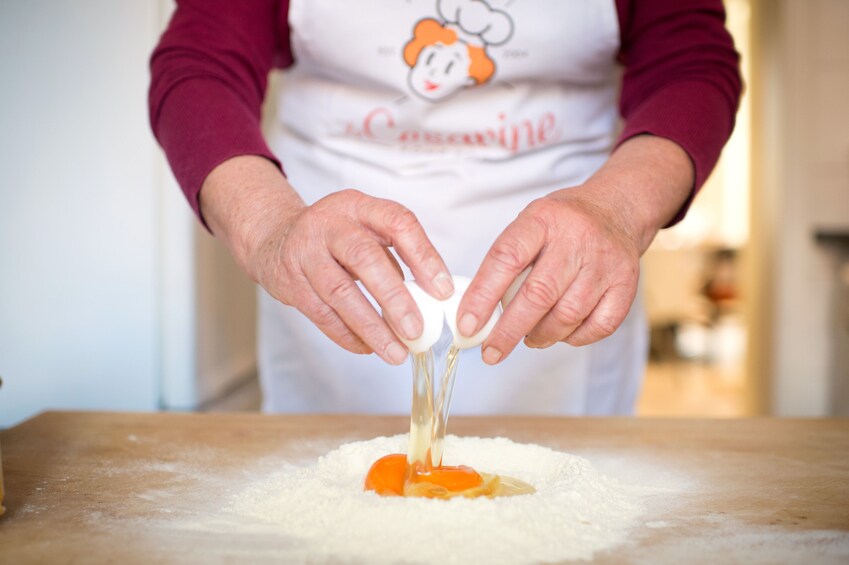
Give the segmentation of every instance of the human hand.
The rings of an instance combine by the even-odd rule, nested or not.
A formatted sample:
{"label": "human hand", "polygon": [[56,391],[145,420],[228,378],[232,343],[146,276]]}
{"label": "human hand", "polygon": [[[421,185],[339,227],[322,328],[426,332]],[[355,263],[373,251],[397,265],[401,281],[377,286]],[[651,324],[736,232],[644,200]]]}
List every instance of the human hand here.
{"label": "human hand", "polygon": [[532,202],[504,231],[492,246],[464,297],[459,316],[459,329],[466,336],[478,331],[478,320],[485,320],[519,274],[530,265],[534,266],[483,345],[483,359],[493,365],[509,354],[523,337],[527,347],[546,348],[561,340],[576,346],[595,342],[613,333],[625,318],[636,293],[641,250],[626,226],[625,211],[608,210],[594,200],[591,188],[584,186],[558,192]]}
{"label": "human hand", "polygon": [[[226,160],[213,169],[203,183],[199,202],[202,215],[216,237],[226,245],[239,265],[275,298],[298,309],[331,339],[344,348],[355,353],[375,352],[388,363],[401,364],[408,352],[395,335],[417,337],[423,330],[420,312],[403,283],[403,275],[388,248],[393,247],[411,270],[420,286],[435,297],[447,299],[453,292],[452,280],[442,260],[428,239],[414,214],[396,202],[374,198],[353,190],[346,190],[332,194],[307,207],[276,165],[261,156],[243,155]],[[378,314],[355,283],[356,278],[360,280],[383,309],[383,318]]]}
{"label": "human hand", "polygon": [[627,315],[636,293],[639,275],[639,259],[659,229],[669,221],[685,200],[693,183],[693,168],[686,153],[672,141],[645,136],[627,140],[602,169],[583,185],[555,192],[531,203],[504,231],[493,244],[462,300],[458,312],[458,328],[463,335],[475,334],[519,274],[532,264],[532,269],[482,346],[483,361],[490,364],[498,363],[511,352],[522,338],[528,347],[545,348],[561,341],[577,346],[593,343],[613,333]]}
{"label": "human hand", "polygon": [[[344,190],[329,195],[310,206],[305,206],[272,225],[256,242],[247,259],[247,271],[276,299],[299,310],[333,341],[351,352],[360,353],[376,352],[385,362],[398,365],[406,359],[407,351],[395,334],[414,340],[423,332],[423,322],[419,309],[403,283],[403,274],[387,248],[392,247],[409,267],[420,286],[436,298],[447,298],[453,291],[452,281],[445,265],[412,212],[395,202],[371,197],[355,190]],[[384,313],[381,317],[354,281],[359,279],[380,305]]]}

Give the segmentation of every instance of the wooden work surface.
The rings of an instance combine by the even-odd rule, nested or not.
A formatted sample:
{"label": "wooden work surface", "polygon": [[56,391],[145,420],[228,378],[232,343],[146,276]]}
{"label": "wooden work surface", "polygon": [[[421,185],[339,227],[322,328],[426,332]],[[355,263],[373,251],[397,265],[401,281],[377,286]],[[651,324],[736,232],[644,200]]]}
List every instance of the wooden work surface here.
{"label": "wooden work surface", "polygon": [[[209,488],[210,475],[236,483],[243,470],[270,458],[296,462],[307,462],[345,442],[404,432],[408,420],[399,417],[329,416],[268,416],[253,414],[211,414],[45,413],[0,434],[6,491],[6,515],[0,518],[0,562],[135,563],[273,561],[271,552],[264,559],[263,543],[273,545],[274,541],[169,528],[169,516],[196,517],[209,512],[223,492]],[[532,418],[452,418],[451,432],[458,435],[505,436],[515,441],[536,443],[587,457],[601,472],[618,478],[639,477],[643,480],[667,480],[686,485],[670,499],[652,506],[624,544],[595,558],[603,563],[706,562],[773,562],[849,563],[849,420],[670,420]]]}

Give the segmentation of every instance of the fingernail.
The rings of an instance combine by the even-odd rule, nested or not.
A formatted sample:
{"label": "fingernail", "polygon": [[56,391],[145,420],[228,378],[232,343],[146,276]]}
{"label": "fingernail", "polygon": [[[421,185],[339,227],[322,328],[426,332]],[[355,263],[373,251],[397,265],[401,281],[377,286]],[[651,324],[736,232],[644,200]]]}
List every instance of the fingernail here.
{"label": "fingernail", "polygon": [[398,365],[402,363],[406,360],[407,356],[407,352],[401,344],[397,342],[392,342],[386,349],[386,354],[387,356],[393,364]]}
{"label": "fingernail", "polygon": [[454,289],[453,281],[450,275],[444,272],[442,272],[434,277],[433,282],[439,292],[446,298],[450,297],[453,293]]}
{"label": "fingernail", "polygon": [[400,323],[402,332],[405,338],[411,340],[418,338],[422,333],[421,325],[417,317],[414,313],[409,313],[402,318]]}
{"label": "fingernail", "polygon": [[493,347],[487,347],[483,353],[483,359],[485,363],[492,365],[498,363],[502,357],[502,353],[498,350]]}
{"label": "fingernail", "polygon": [[470,337],[473,335],[477,327],[478,322],[477,318],[474,314],[470,313],[465,313],[461,318],[458,325],[458,329],[463,336]]}

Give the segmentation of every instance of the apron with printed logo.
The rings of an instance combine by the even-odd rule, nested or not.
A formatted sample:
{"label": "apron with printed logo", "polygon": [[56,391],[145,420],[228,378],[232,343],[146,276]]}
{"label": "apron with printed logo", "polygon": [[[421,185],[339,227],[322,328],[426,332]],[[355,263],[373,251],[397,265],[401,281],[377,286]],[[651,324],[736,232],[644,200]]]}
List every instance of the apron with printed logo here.
{"label": "apron with printed logo", "polygon": [[[366,3],[323,0],[291,0],[289,21],[296,64],[284,73],[278,101],[278,116],[269,141],[284,165],[288,179],[308,204],[345,187],[396,201],[413,210],[452,273],[473,276],[494,239],[528,203],[555,190],[581,184],[605,162],[615,136],[619,79],[615,61],[620,39],[614,0],[383,0]],[[479,348],[465,352],[460,361],[451,413],[478,414],[607,414],[632,412],[643,370],[648,335],[639,298],[625,322],[610,338],[579,349],[562,343],[545,350],[531,350],[520,344],[502,364],[490,368],[481,361]],[[353,355],[336,346],[295,309],[283,306],[260,290],[260,370],[266,410],[284,412],[349,412],[402,413],[410,411],[411,367],[391,367],[375,356]]]}

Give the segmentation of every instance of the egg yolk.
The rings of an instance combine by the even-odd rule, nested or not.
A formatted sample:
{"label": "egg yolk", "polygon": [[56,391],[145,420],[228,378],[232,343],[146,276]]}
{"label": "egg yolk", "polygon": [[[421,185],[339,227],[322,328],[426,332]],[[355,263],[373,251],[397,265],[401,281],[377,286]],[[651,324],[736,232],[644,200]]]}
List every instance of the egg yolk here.
{"label": "egg yolk", "polygon": [[366,477],[364,488],[384,496],[420,496],[430,498],[449,498],[453,496],[477,496],[489,494],[489,489],[480,489],[484,484],[484,478],[473,469],[466,466],[445,466],[431,467],[418,463],[411,466],[407,464],[407,457],[403,454],[391,454],[381,458],[372,465]]}
{"label": "egg yolk", "polygon": [[392,454],[383,457],[378,460],[372,465],[367,474],[365,481],[364,490],[373,491],[382,496],[403,496],[403,491],[407,466],[406,456],[402,454]]}

